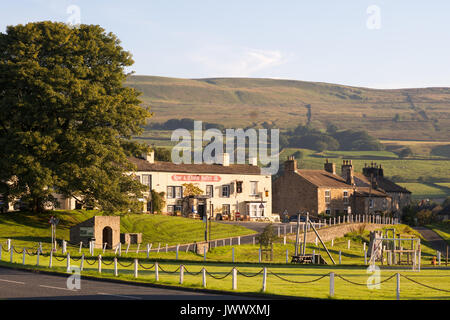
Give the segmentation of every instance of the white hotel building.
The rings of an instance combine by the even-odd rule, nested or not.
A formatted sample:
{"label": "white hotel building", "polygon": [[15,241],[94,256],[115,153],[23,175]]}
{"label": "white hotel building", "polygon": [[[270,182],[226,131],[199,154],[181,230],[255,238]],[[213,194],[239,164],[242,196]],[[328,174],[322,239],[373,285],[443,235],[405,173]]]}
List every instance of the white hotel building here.
{"label": "white hotel building", "polygon": [[[261,174],[261,168],[257,166],[255,158],[250,164],[230,164],[228,154],[225,154],[222,164],[175,164],[171,162],[154,161],[154,157],[151,152],[145,159],[130,158],[130,160],[137,168],[136,174],[142,183],[148,185],[149,189],[165,193],[165,212],[172,213],[183,210],[183,184],[192,184],[203,190],[203,195],[195,200],[192,210],[202,216],[206,213],[211,218],[211,211],[214,219],[227,214],[233,220],[236,216],[249,220],[272,219],[272,201],[271,176]],[[150,210],[151,203],[145,200],[144,211]]]}

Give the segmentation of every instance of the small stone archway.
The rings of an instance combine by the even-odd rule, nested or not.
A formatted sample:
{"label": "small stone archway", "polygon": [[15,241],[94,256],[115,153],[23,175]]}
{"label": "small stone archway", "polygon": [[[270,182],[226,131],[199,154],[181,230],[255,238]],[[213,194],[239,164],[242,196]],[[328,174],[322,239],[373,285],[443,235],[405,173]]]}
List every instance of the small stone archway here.
{"label": "small stone archway", "polygon": [[107,226],[103,228],[102,235],[102,244],[105,244],[106,242],[106,247],[107,249],[111,249],[113,245],[113,241],[112,240],[113,236],[113,232],[111,227]]}

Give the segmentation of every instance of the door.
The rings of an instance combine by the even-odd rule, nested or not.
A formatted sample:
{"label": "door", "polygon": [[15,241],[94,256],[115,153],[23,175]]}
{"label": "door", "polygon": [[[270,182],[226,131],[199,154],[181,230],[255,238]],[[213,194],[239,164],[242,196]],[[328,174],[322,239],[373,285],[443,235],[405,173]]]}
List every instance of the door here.
{"label": "door", "polygon": [[105,244],[106,242],[106,248],[108,249],[112,249],[112,231],[111,227],[106,226],[103,230],[102,244]]}

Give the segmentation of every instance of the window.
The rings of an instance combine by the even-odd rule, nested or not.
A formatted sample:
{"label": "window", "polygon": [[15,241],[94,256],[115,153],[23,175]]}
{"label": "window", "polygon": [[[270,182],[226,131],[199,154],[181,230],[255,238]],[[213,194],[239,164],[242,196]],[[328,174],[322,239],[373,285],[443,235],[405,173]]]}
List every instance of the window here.
{"label": "window", "polygon": [[325,202],[326,204],[330,204],[331,200],[331,192],[330,190],[326,190],[325,193]]}
{"label": "window", "polygon": [[182,198],[182,187],[180,186],[168,186],[167,189],[167,197],[168,199],[172,199],[177,198],[177,199]]}
{"label": "window", "polygon": [[241,181],[237,181],[236,184],[236,192],[238,193],[242,193],[242,186],[243,182]]}
{"label": "window", "polygon": [[175,205],[174,207],[174,211],[177,212],[177,211],[181,212],[182,210],[182,206],[180,205]]}
{"label": "window", "polygon": [[223,204],[222,207],[222,214],[230,214],[230,205],[228,204]]}
{"label": "window", "polygon": [[222,197],[229,197],[230,195],[230,186],[228,185],[223,185],[222,188]]}
{"label": "window", "polygon": [[257,195],[258,193],[258,182],[256,181],[252,181],[250,182],[251,190],[250,188],[251,192],[251,195]]}
{"label": "window", "polygon": [[346,204],[348,204],[349,200],[348,191],[343,191],[343,202]]}
{"label": "window", "polygon": [[167,208],[167,212],[172,214],[174,212],[175,206],[171,205],[168,205]]}
{"label": "window", "polygon": [[213,196],[214,198],[214,190],[213,185],[207,185],[206,188],[206,195],[207,195],[212,198]]}
{"label": "window", "polygon": [[374,200],[373,199],[369,199],[369,208],[373,208],[374,206]]}
{"label": "window", "polygon": [[175,198],[178,198],[176,199],[182,198],[182,188],[181,186],[177,186],[176,188],[175,186]]}
{"label": "window", "polygon": [[151,175],[147,174],[143,174],[142,177],[142,184],[143,184],[149,187],[148,190],[149,191],[150,191],[152,186],[151,179]]}
{"label": "window", "polygon": [[167,189],[167,199],[171,199],[174,198],[174,187],[172,186],[168,186]]}
{"label": "window", "polygon": [[325,213],[326,215],[330,215],[331,213],[331,212],[330,208],[326,208]]}

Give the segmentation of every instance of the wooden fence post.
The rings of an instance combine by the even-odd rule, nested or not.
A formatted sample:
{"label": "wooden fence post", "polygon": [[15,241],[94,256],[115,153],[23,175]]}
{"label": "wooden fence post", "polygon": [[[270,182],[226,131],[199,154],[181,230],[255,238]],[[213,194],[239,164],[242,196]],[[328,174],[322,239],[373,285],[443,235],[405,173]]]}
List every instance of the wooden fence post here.
{"label": "wooden fence post", "polygon": [[235,267],[233,267],[232,274],[232,290],[237,290],[237,271]]}
{"label": "wooden fence post", "polygon": [[267,268],[265,267],[264,266],[263,273],[263,277],[262,292],[265,292],[266,290],[267,273]]}
{"label": "wooden fence post", "polygon": [[334,291],[334,274],[335,276],[334,272],[330,272],[330,282],[329,293],[330,297],[333,297],[335,292]]}

